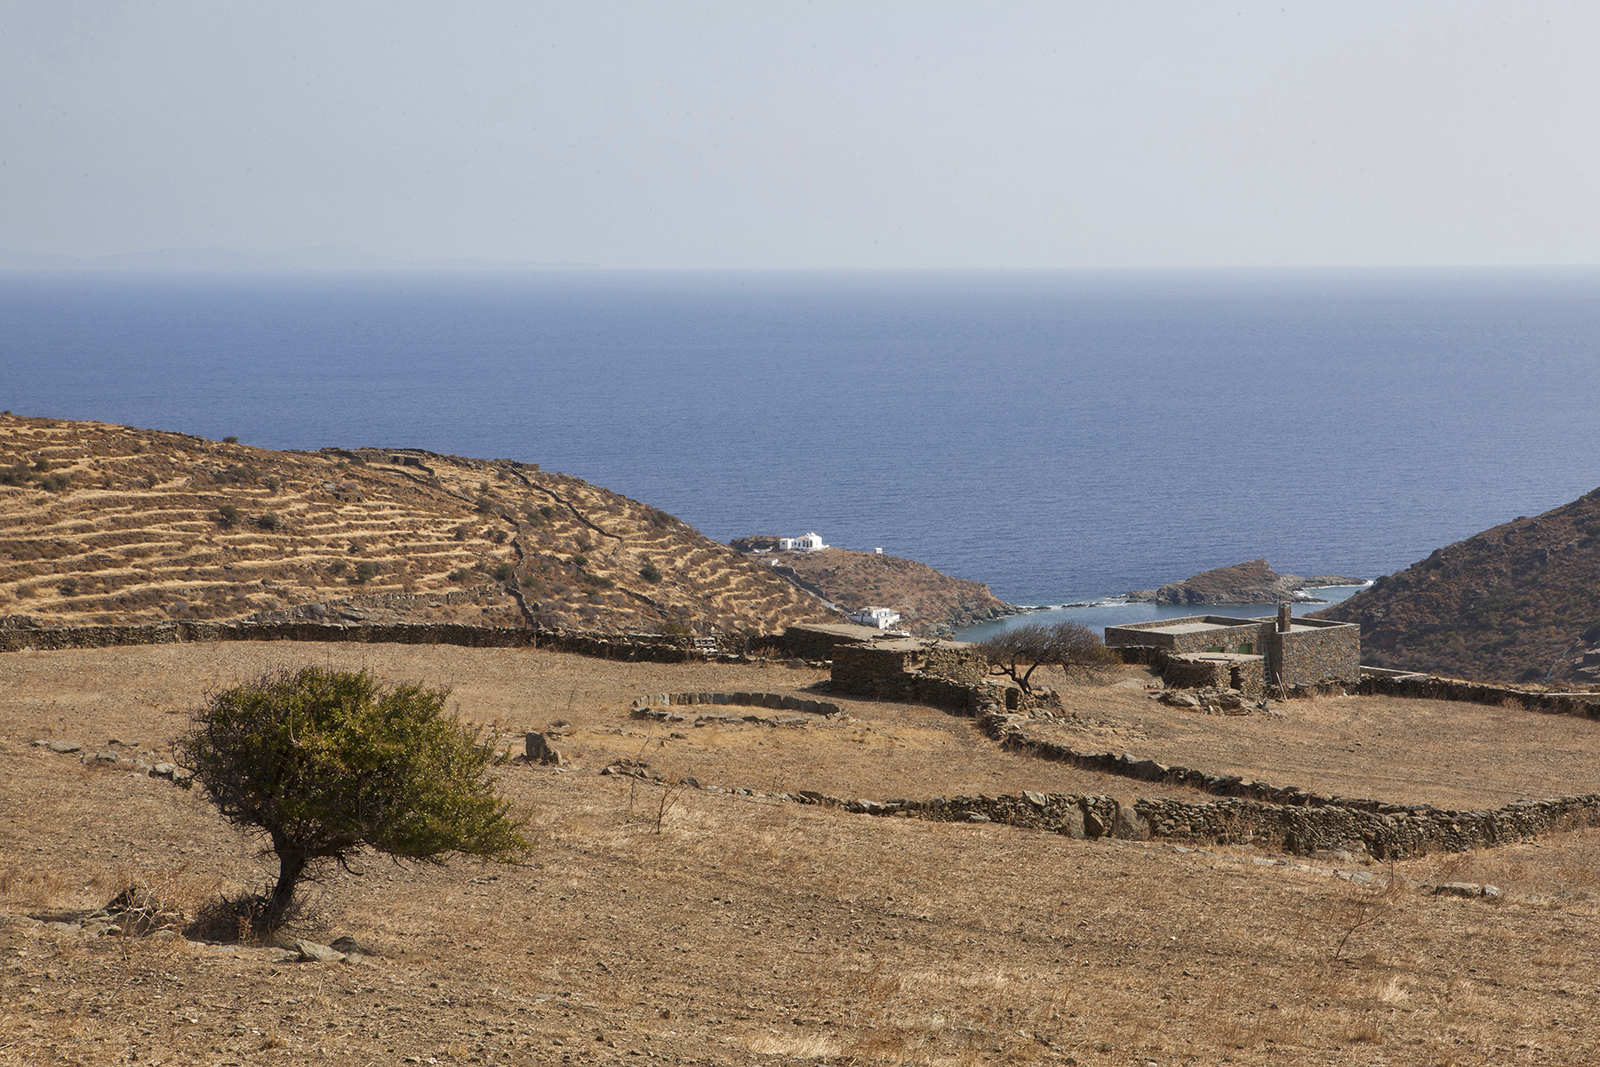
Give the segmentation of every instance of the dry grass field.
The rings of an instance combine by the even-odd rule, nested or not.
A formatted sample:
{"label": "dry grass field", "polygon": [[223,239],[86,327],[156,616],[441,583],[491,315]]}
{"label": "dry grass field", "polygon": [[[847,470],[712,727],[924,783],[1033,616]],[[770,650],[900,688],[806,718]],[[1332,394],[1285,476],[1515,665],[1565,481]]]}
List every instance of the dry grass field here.
{"label": "dry grass field", "polygon": [[[1583,830],[1520,846],[1338,870],[1237,847],[1184,850],[1156,842],[1084,841],[1007,827],[873,818],[724,791],[805,789],[872,797],[1089,789],[1133,795],[1149,789],[998,751],[966,722],[930,708],[843,700],[849,719],[790,727],[642,723],[627,714],[635,697],[657,691],[813,692],[821,672],[783,667],[613,663],[542,651],[242,643],[8,654],[0,666],[0,1062],[103,1064],[424,1063],[545,1064],[1577,1064],[1597,1061],[1600,1029],[1589,1007],[1600,987],[1599,833]],[[291,935],[326,943],[346,935],[374,953],[357,964],[301,963],[277,946],[85,934],[48,923],[87,915],[130,884],[190,913],[222,892],[256,887],[268,869],[197,793],[32,746],[46,736],[159,757],[203,694],[275,666],[311,662],[372,669],[385,677],[452,685],[464,717],[514,732],[557,725],[570,766],[505,765],[503,789],[530,814],[539,846],[527,865],[412,868],[373,858],[317,888]],[[1115,739],[1104,747],[1351,794],[1389,792],[1415,781],[1418,795],[1445,799],[1468,787],[1436,766],[1456,756],[1489,798],[1578,785],[1600,751],[1595,725],[1504,709],[1344,699],[1290,703],[1281,717],[1205,718],[1149,702],[1132,668],[1108,684],[1065,689],[1082,735]],[[676,789],[596,772],[624,756],[720,789]],[[1430,895],[1419,882],[1492,882],[1505,892],[1494,900]]]}

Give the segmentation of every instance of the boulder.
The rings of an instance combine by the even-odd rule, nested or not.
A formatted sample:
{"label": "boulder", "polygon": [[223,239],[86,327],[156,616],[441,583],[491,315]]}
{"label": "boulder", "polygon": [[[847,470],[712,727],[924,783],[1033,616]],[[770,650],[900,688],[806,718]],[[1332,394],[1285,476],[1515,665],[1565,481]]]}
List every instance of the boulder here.
{"label": "boulder", "polygon": [[1150,825],[1131,805],[1118,803],[1113,825],[1113,837],[1132,840],[1147,840],[1151,837]]}

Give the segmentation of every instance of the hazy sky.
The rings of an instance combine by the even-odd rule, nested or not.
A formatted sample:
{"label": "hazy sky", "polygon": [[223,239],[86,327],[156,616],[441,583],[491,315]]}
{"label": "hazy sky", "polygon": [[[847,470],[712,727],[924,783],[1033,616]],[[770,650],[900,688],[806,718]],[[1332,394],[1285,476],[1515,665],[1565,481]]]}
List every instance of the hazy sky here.
{"label": "hazy sky", "polygon": [[286,248],[333,245],[404,259],[574,260],[614,267],[1025,267],[1600,263],[1600,3],[1213,2],[686,2],[227,2],[8,0],[0,7],[0,248],[84,256],[172,247]]}

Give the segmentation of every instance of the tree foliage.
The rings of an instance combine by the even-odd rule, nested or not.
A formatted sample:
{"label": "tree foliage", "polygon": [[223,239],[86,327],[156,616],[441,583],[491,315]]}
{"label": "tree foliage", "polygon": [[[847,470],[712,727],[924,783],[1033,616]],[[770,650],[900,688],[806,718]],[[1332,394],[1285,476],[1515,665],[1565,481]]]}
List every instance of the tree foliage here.
{"label": "tree foliage", "polygon": [[344,866],[366,847],[399,859],[438,864],[450,852],[509,863],[528,853],[524,818],[514,817],[486,771],[495,758],[491,749],[478,744],[478,734],[443,712],[449,691],[407,684],[386,688],[369,671],[348,672],[309,667],[269,674],[214,695],[194,715],[189,732],[179,742],[179,752],[211,800],[230,822],[266,837],[280,864],[276,885],[261,902],[257,924],[270,930],[285,919],[302,879],[315,878],[318,865],[331,860]]}
{"label": "tree foliage", "polygon": [[1049,624],[1034,622],[1004,630],[976,644],[976,648],[986,657],[993,671],[1009,676],[1026,692],[1032,692],[1030,681],[1037,668],[1055,665],[1068,675],[1076,673],[1092,673],[1109,665],[1113,656],[1104,646],[1100,638],[1085,626],[1072,622]]}

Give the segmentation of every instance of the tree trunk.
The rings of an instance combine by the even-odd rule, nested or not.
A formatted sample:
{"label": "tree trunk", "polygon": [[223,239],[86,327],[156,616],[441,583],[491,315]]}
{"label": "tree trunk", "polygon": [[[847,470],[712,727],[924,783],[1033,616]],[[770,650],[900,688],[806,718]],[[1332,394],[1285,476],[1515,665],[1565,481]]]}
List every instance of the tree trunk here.
{"label": "tree trunk", "polygon": [[276,883],[266,903],[266,907],[260,923],[265,933],[276,930],[283,922],[293,901],[298,884],[309,864],[309,857],[293,849],[284,847],[275,849],[280,861],[280,872]]}

